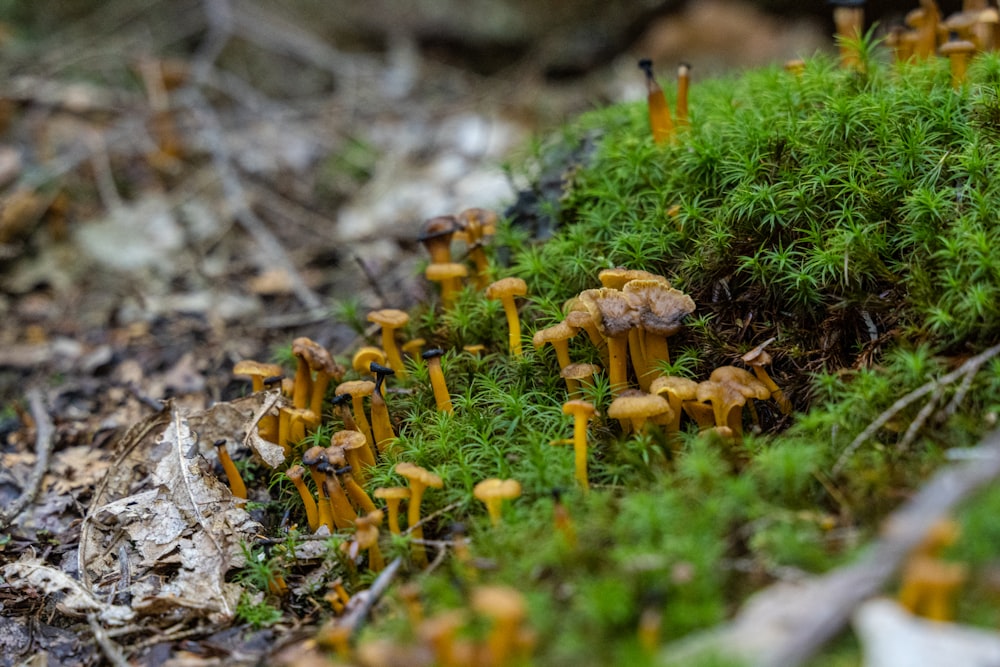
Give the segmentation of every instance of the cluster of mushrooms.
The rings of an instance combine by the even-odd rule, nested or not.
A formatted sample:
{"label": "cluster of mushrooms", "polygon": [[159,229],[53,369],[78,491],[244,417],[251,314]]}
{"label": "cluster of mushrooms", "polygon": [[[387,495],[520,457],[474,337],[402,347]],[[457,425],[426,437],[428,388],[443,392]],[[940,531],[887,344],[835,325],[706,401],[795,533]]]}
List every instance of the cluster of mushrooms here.
{"label": "cluster of mushrooms", "polygon": [[[965,80],[968,62],[977,52],[1000,49],[1000,14],[996,7],[989,6],[987,0],[964,0],[962,9],[945,18],[936,0],[919,0],[919,6],[906,14],[903,25],[890,27],[886,42],[893,50],[896,63],[902,63],[914,60],[926,60],[936,54],[949,57],[953,84],[957,89]],[[855,45],[864,32],[864,0],[832,0],[834,22],[836,26],[842,67],[859,68],[862,64]]]}

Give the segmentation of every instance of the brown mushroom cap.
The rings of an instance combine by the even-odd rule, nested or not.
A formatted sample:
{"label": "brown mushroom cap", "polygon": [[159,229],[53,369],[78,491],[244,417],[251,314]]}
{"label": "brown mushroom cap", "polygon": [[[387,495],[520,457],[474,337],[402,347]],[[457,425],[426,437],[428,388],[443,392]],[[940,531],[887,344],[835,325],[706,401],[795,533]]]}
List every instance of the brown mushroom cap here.
{"label": "brown mushroom cap", "polygon": [[638,314],[629,302],[623,292],[609,288],[584,290],[579,296],[581,301],[588,311],[602,334],[607,337],[617,337],[625,334],[638,324]]}
{"label": "brown mushroom cap", "polygon": [[714,370],[709,378],[710,381],[729,386],[745,398],[752,398],[764,400],[770,397],[770,392],[767,387],[750,372],[734,366],[723,366]]}
{"label": "brown mushroom cap", "polygon": [[612,418],[619,420],[647,419],[668,413],[672,416],[672,411],[668,402],[661,396],[654,394],[623,392],[608,406],[607,415]]}
{"label": "brown mushroom cap", "polygon": [[975,44],[967,40],[957,39],[955,40],[951,40],[940,46],[938,50],[941,55],[964,54],[970,54],[975,52],[976,48]]}
{"label": "brown mushroom cap", "polygon": [[429,241],[447,237],[448,240],[459,228],[459,222],[455,216],[448,215],[434,217],[427,220],[424,224],[420,234],[417,238],[418,241],[425,244]]}
{"label": "brown mushroom cap", "polygon": [[575,336],[579,329],[571,325],[564,321],[562,321],[550,327],[539,330],[534,334],[532,341],[535,348],[541,348],[547,343],[551,343],[557,341],[567,340]]}
{"label": "brown mushroom cap", "polygon": [[370,312],[367,316],[368,321],[390,329],[397,329],[405,325],[410,321],[410,317],[406,312],[396,309],[383,309]]}
{"label": "brown mushroom cap", "polygon": [[366,396],[371,395],[374,391],[375,383],[368,380],[356,380],[344,382],[337,386],[335,390],[335,395],[348,394],[355,396]]}
{"label": "brown mushroom cap", "polygon": [[419,483],[426,487],[439,488],[443,488],[443,481],[441,477],[421,467],[409,462],[401,462],[396,464],[395,469],[396,473],[408,479],[412,483]]}
{"label": "brown mushroom cap", "polygon": [[326,449],[319,446],[315,446],[306,450],[302,455],[302,461],[303,465],[311,467],[323,461],[326,461]]}
{"label": "brown mushroom cap", "polygon": [[772,356],[765,350],[766,346],[773,342],[776,338],[772,337],[744,354],[741,358],[743,362],[751,366],[769,366],[772,362]]}
{"label": "brown mushroom cap", "polygon": [[331,446],[337,448],[347,451],[363,448],[367,445],[367,439],[361,432],[353,430],[344,430],[333,434],[331,437]]}
{"label": "brown mushroom cap", "polygon": [[406,487],[379,487],[374,490],[374,497],[381,499],[400,499],[398,500],[407,499],[411,496],[411,490]]}
{"label": "brown mushroom cap", "polygon": [[251,377],[255,376],[263,378],[278,376],[282,375],[284,371],[280,365],[259,362],[254,360],[241,360],[234,365],[233,370],[233,374],[239,376],[247,376]]}
{"label": "brown mushroom cap", "polygon": [[513,479],[507,479],[503,480],[496,478],[491,478],[482,481],[476,484],[473,490],[473,494],[475,498],[483,502],[493,499],[513,499],[519,497],[522,491],[520,481]]}
{"label": "brown mushroom cap", "polygon": [[480,208],[471,208],[462,211],[459,215],[459,224],[465,227],[472,225],[478,225],[480,229],[480,235],[487,235],[495,233],[498,216],[496,212],[492,210]]}
{"label": "brown mushroom cap", "polygon": [[623,289],[624,285],[633,280],[654,280],[664,285],[669,288],[670,284],[666,278],[643,270],[629,269],[622,267],[614,267],[616,268],[602,270],[598,275],[599,280],[604,287],[620,290]]}
{"label": "brown mushroom cap", "polygon": [[682,326],[681,320],[695,310],[695,305],[690,296],[663,283],[653,280],[632,280],[626,284],[622,290],[631,305],[638,313],[639,324],[648,331],[661,336],[670,336],[676,333]]}
{"label": "brown mushroom cap", "polygon": [[292,351],[295,356],[303,359],[307,364],[311,370],[321,370],[329,374],[334,375],[339,367],[333,360],[329,352],[322,346],[318,343],[306,337],[301,337],[293,340],[292,347]]}
{"label": "brown mushroom cap", "polygon": [[579,380],[583,380],[596,374],[602,370],[599,365],[583,362],[577,362],[569,365],[562,369],[560,373],[561,378],[566,379]]}
{"label": "brown mushroom cap", "polygon": [[516,277],[507,277],[492,283],[485,289],[485,296],[490,299],[501,299],[505,297],[522,296],[527,294],[527,285],[524,280]]}

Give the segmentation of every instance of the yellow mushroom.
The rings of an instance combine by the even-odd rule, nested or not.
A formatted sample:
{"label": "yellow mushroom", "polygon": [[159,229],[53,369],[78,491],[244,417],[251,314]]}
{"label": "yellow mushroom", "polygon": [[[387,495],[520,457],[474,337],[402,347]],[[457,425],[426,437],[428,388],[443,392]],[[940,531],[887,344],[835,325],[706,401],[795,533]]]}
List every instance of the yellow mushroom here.
{"label": "yellow mushroom", "polygon": [[406,312],[396,309],[384,309],[370,312],[367,317],[368,321],[379,324],[381,328],[381,335],[382,347],[385,352],[389,367],[393,369],[400,377],[404,377],[406,373],[400,349],[395,340],[395,332],[407,324],[410,318]]}
{"label": "yellow mushroom", "polygon": [[421,355],[428,365],[428,370],[438,412],[439,411],[453,413],[453,408],[442,367],[441,358],[445,353],[442,349],[437,348],[426,351]]}
{"label": "yellow mushroom", "polygon": [[374,461],[375,441],[364,407],[364,397],[373,395],[375,383],[368,380],[357,380],[342,383],[334,390],[337,395],[347,394],[351,396],[352,403],[353,417],[360,432],[365,435],[371,449]]}
{"label": "yellow mushroom", "polygon": [[493,622],[487,639],[488,665],[505,665],[516,643],[518,629],[525,616],[526,608],[524,596],[515,589],[504,586],[479,586],[472,591],[471,607],[479,614],[488,618]]}
{"label": "yellow mushroom", "polygon": [[214,442],[220,462],[228,480],[232,495],[238,499],[247,500],[247,488],[240,474],[227,450],[225,438]]}
{"label": "yellow mushroom", "polygon": [[[565,320],[552,326],[537,331],[534,335],[532,341],[536,350],[541,349],[546,343],[551,344],[556,354],[558,364],[561,371],[571,364],[569,353],[569,340],[575,336],[579,329],[569,324]],[[573,393],[577,388],[577,382],[569,377],[565,378],[568,392]]]}
{"label": "yellow mushroom", "polygon": [[646,76],[648,113],[651,132],[655,143],[661,144],[671,140],[673,133],[673,124],[670,113],[663,91],[654,78],[652,61],[647,58],[639,60],[639,68],[643,70]]}
{"label": "yellow mushroom", "polygon": [[335,447],[343,451],[348,462],[352,467],[357,478],[364,484],[367,480],[367,468],[376,464],[372,452],[368,447],[366,438],[358,431],[343,430],[331,435],[331,447]]}
{"label": "yellow mushroom", "polygon": [[395,436],[383,394],[382,385],[386,376],[396,374],[392,369],[372,362],[371,369],[376,375],[375,385],[371,400],[372,432],[376,447],[379,453],[384,453]]}
{"label": "yellow mushroom", "polygon": [[473,490],[474,497],[485,504],[492,524],[496,526],[500,523],[502,501],[506,499],[513,499],[521,496],[521,485],[517,480],[511,479],[502,480],[497,478],[490,478],[477,483]]}
{"label": "yellow mushroom", "polygon": [[[407,462],[400,462],[395,467],[395,472],[408,480],[411,494],[407,513],[408,529],[416,540],[423,540],[422,526],[418,525],[420,521],[420,508],[424,491],[428,488],[442,488],[443,480],[437,475],[417,465]],[[413,544],[414,561],[419,565],[424,567],[427,563],[425,551],[422,544]]]}
{"label": "yellow mushroom", "polygon": [[468,275],[468,269],[464,264],[451,262],[447,263],[431,263],[425,270],[425,276],[429,281],[439,283],[441,287],[441,295],[442,305],[446,310],[452,306],[460,286],[460,279]]}
{"label": "yellow mushroom", "polygon": [[485,296],[490,299],[500,300],[503,306],[509,329],[509,346],[511,353],[515,356],[522,356],[521,329],[515,300],[515,296],[524,296],[527,292],[527,286],[524,280],[514,277],[508,277],[490,284],[485,291]]}
{"label": "yellow mushroom", "polygon": [[594,415],[595,411],[593,404],[582,400],[571,400],[563,405],[563,413],[574,416],[574,433],[572,442],[574,447],[575,475],[577,481],[586,493],[589,489],[589,483],[587,469],[587,427],[589,419]]}
{"label": "yellow mushroom", "polygon": [[300,465],[296,465],[291,467],[286,471],[286,475],[297,489],[303,502],[309,527],[311,532],[315,532],[318,528],[319,524],[319,518],[317,505],[311,493],[304,482],[304,468]]}
{"label": "yellow mushroom", "polygon": [[372,346],[362,346],[357,350],[352,359],[352,368],[358,373],[363,376],[370,374],[370,365],[373,361],[381,365],[385,365],[386,361],[385,353],[379,348]]}
{"label": "yellow mushroom", "polygon": [[388,512],[388,524],[391,533],[398,535],[401,531],[398,521],[399,513],[399,506],[402,500],[409,498],[411,494],[410,489],[405,487],[380,487],[374,490],[374,497],[385,500]]}

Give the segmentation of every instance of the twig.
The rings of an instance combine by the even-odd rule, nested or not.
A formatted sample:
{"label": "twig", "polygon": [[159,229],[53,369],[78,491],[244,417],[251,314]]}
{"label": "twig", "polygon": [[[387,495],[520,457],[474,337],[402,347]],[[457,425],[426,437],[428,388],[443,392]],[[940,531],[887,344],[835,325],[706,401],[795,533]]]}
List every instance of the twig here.
{"label": "twig", "polygon": [[1000,353],[1000,343],[969,359],[955,370],[927,383],[903,396],[895,402],[864,429],[845,449],[838,459],[832,470],[832,475],[837,475],[857,449],[863,443],[901,411],[924,396],[944,385],[952,383],[969,372],[973,373],[987,361]]}
{"label": "twig", "polygon": [[945,385],[938,385],[930,398],[919,411],[896,446],[897,451],[902,452],[906,450],[915,439],[940,402],[944,393]]}
{"label": "twig", "polygon": [[435,518],[460,506],[462,502],[456,502],[446,506],[435,512],[423,518],[411,526],[408,527],[404,534],[410,534],[412,530],[422,526],[426,523]]}
{"label": "twig", "polygon": [[120,646],[109,637],[102,626],[98,623],[96,614],[89,614],[87,618],[92,633],[96,642],[107,660],[116,667],[130,667],[130,663],[125,659]]}
{"label": "twig", "polygon": [[7,511],[0,516],[0,530],[5,529],[33,501],[39,490],[41,483],[48,468],[50,456],[54,443],[54,426],[46,408],[41,391],[37,389],[30,389],[27,394],[30,412],[36,428],[35,450],[36,458],[35,465],[20,496],[15,500]]}
{"label": "twig", "polygon": [[396,576],[403,563],[402,557],[397,557],[386,566],[368,589],[360,592],[352,597],[348,605],[348,609],[338,624],[349,628],[351,634],[356,633],[360,628],[364,620],[376,603],[384,594]]}

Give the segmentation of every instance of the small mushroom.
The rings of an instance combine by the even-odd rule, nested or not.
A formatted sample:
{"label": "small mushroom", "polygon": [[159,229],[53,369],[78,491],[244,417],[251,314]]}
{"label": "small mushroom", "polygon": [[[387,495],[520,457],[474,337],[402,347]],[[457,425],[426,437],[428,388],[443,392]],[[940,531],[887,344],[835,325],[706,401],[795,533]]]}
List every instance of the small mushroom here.
{"label": "small mushroom", "polygon": [[626,284],[634,280],[651,280],[659,282],[668,288],[672,286],[665,277],[642,270],[634,269],[630,269],[623,267],[613,267],[615,268],[605,269],[599,272],[598,278],[603,287],[618,290],[622,290]]}
{"label": "small mushroom", "polygon": [[263,363],[252,360],[241,360],[234,365],[233,374],[240,377],[250,377],[252,382],[252,392],[258,392],[264,390],[264,379],[282,375],[283,371],[280,365]]}
{"label": "small mushroom", "polygon": [[856,45],[862,34],[864,22],[864,6],[865,0],[829,0],[829,4],[833,5],[833,18],[836,29],[836,38],[839,49],[841,66],[847,69],[853,69],[861,65]]}
{"label": "small mushroom", "polygon": [[[561,371],[571,364],[569,353],[569,340],[577,334],[578,328],[574,327],[563,321],[547,328],[538,330],[533,337],[533,345],[536,350],[540,349],[547,343],[551,344],[556,353],[557,360]],[[565,377],[568,391],[572,393],[577,389],[576,381]]]}
{"label": "small mushroom", "polygon": [[334,523],[327,489],[324,484],[326,477],[325,471],[326,467],[320,468],[321,464],[327,464],[325,449],[317,445],[306,450],[302,456],[302,464],[308,468],[317,490],[318,499],[317,504],[318,526],[326,525],[332,532],[334,528]]}
{"label": "small mushroom", "polygon": [[477,483],[473,490],[474,497],[485,504],[492,524],[496,526],[500,523],[502,501],[506,499],[513,499],[521,496],[521,483],[514,479],[502,480],[498,478],[490,478]]}
{"label": "small mushroom", "polygon": [[609,364],[608,369],[612,395],[617,395],[627,387],[628,349],[628,336],[630,331],[635,328],[638,322],[638,314],[621,291],[610,288],[584,290],[579,296],[581,302],[587,309],[607,342],[609,355]]}
{"label": "small mushroom", "polygon": [[695,304],[687,294],[654,280],[631,280],[623,287],[622,291],[637,314],[639,326],[643,368],[635,368],[641,389],[648,392],[652,379],[658,374],[657,361],[670,362],[667,338],[676,334],[682,326],[682,320],[695,310]]}
{"label": "small mushroom", "polygon": [[439,348],[435,348],[424,352],[421,356],[427,362],[430,379],[435,399],[437,410],[444,412],[453,413],[453,408],[442,367],[441,358],[444,354],[443,350]]}
{"label": "small mushroom", "polygon": [[672,138],[674,129],[669,109],[663,91],[655,79],[653,72],[653,65],[652,60],[645,58],[639,61],[638,66],[646,75],[648,113],[651,132],[655,143],[660,144],[667,142]]}
{"label": "small mushroom", "polygon": [[496,226],[497,214],[490,210],[479,208],[471,208],[463,211],[459,214],[459,223],[463,226],[466,233],[469,247],[469,255],[476,267],[475,283],[478,289],[485,289],[489,282],[489,265],[483,246],[483,240],[485,236],[494,233]]}
{"label": "small mushroom", "polygon": [[331,524],[328,524],[331,530],[349,528],[357,518],[357,514],[350,502],[337,474],[337,465],[327,461],[323,461],[317,467],[325,476],[322,484],[327,501],[329,505]]}
{"label": "small mushroom", "polygon": [[313,393],[313,387],[312,370],[323,363],[325,358],[329,358],[329,352],[316,342],[306,337],[301,337],[293,340],[292,351],[297,360],[297,367],[294,382],[293,397],[293,407],[301,409],[307,408],[310,404],[310,398]]}
{"label": "small mushroom", "polygon": [[426,344],[426,338],[418,337],[408,341],[401,346],[402,352],[412,358],[422,355],[423,348]]}
{"label": "small mushroom", "polygon": [[[442,488],[443,480],[437,475],[417,465],[407,462],[402,462],[395,465],[395,472],[408,480],[411,494],[407,513],[408,529],[416,540],[423,540],[422,526],[418,525],[420,521],[420,508],[425,488]],[[418,565],[425,566],[427,561],[425,552],[422,544],[413,544],[413,550],[414,560]]]}
{"label": "small mushroom", "polygon": [[352,504],[358,508],[359,513],[373,512],[377,509],[370,497],[352,476],[354,468],[348,464],[341,448],[333,445],[327,449],[328,460],[334,468],[334,472]]}
{"label": "small mushroom", "polygon": [[682,62],[678,67],[677,106],[677,125],[680,127],[685,127],[689,124],[688,113],[688,96],[690,84],[690,64]]}
{"label": "small mushroom", "polygon": [[460,279],[468,275],[468,269],[464,264],[451,262],[447,263],[431,263],[425,270],[425,276],[428,281],[440,283],[441,289],[441,295],[442,305],[446,310],[452,306],[459,289]]}
{"label": "small mushroom", "polygon": [[372,372],[376,374],[375,384],[371,399],[372,432],[376,447],[379,453],[383,453],[395,437],[386,403],[383,395],[384,391],[382,387],[385,377],[396,374],[394,370],[388,367],[372,362],[370,366]]}
{"label": "small mushroom", "polygon": [[356,531],[349,554],[352,558],[356,557],[355,548],[367,550],[369,568],[374,572],[380,572],[384,567],[384,560],[378,544],[379,532],[379,526],[382,522],[384,516],[380,510],[375,509],[356,519],[355,524]]}
{"label": "small mushroom", "polygon": [[766,400],[770,395],[768,388],[749,372],[733,366],[723,366],[714,370],[707,381],[700,383],[698,389],[698,400],[712,402],[716,426],[730,428],[737,439],[742,438],[742,408],[748,399]]}
{"label": "small mushroom", "polygon": [[949,58],[951,74],[951,80],[953,88],[958,89],[965,83],[968,64],[969,60],[976,50],[975,44],[970,41],[959,39],[951,39],[939,48],[939,52],[943,55]]}
{"label": "small mushroom", "polygon": [[359,431],[345,430],[332,434],[331,439],[331,446],[339,449],[344,452],[347,462],[351,465],[362,484],[367,481],[366,468],[375,465],[374,455],[368,446],[366,438]]}
{"label": "small mushroom", "polygon": [[523,296],[527,294],[527,286],[524,280],[514,277],[508,277],[490,284],[485,291],[485,296],[490,299],[500,300],[503,306],[509,329],[509,345],[511,353],[518,357],[522,356],[521,331],[517,309],[514,298],[518,296]]}
{"label": "small mushroom", "polygon": [[352,415],[350,407],[347,406],[351,401],[351,396],[348,394],[335,394],[334,398],[330,401],[335,413],[341,420],[345,430],[349,430],[360,431],[360,430]]}
{"label": "small mushroom", "polygon": [[406,373],[400,349],[395,340],[395,332],[407,324],[410,318],[406,312],[396,309],[383,309],[369,313],[367,317],[368,321],[379,324],[381,328],[381,335],[382,347],[386,354],[388,365],[401,377],[405,377]]}
{"label": "small mushroom", "polygon": [[319,524],[319,518],[317,505],[311,493],[304,482],[304,477],[305,469],[300,465],[294,465],[287,470],[285,474],[297,489],[302,499],[307,518],[307,521],[311,532],[315,532],[318,528]]}
{"label": "small mushroom", "polygon": [[217,450],[218,457],[227,478],[233,496],[243,500],[247,500],[247,488],[240,474],[228,452],[226,446],[226,439],[220,439],[214,443]]}
{"label": "small mushroom", "polygon": [[553,523],[556,530],[562,534],[568,546],[573,547],[577,546],[577,540],[575,528],[568,510],[562,500],[562,491],[557,488],[553,488],[551,492],[553,500]]}
{"label": "small mushroom", "polygon": [[481,586],[473,589],[471,604],[476,613],[491,619],[492,626],[487,638],[488,664],[495,665],[505,665],[516,642],[518,628],[525,617],[526,607],[524,597],[518,590],[505,586]]}
{"label": "small mushroom", "polygon": [[563,379],[568,381],[572,380],[576,385],[577,389],[570,394],[571,398],[584,398],[586,393],[594,387],[594,376],[601,372],[602,368],[595,364],[580,362],[570,364],[561,370],[560,375]]}
{"label": "small mushroom", "polygon": [[399,506],[401,501],[410,497],[411,493],[409,488],[405,487],[380,487],[375,489],[374,495],[376,498],[385,500],[388,512],[388,524],[391,533],[399,535],[401,531],[398,521],[399,513]]}
{"label": "small mushroom", "polygon": [[771,393],[771,397],[778,406],[781,412],[786,415],[791,413],[792,407],[789,400],[767,372],[765,367],[771,365],[772,358],[765,348],[776,338],[770,338],[742,356],[741,360],[752,368],[756,376],[768,389]]}
{"label": "small mushroom", "polygon": [[451,262],[451,244],[453,237],[460,226],[455,216],[445,215],[431,218],[426,221],[417,240],[422,243],[430,256],[432,262],[442,264]]}
{"label": "small mushroom", "polygon": [[570,400],[564,404],[562,413],[572,415],[574,419],[574,433],[572,441],[574,448],[574,467],[576,479],[585,492],[589,490],[589,483],[587,471],[587,426],[590,419],[595,413],[594,405],[584,400]]}
{"label": "small mushroom", "polygon": [[375,388],[375,383],[368,380],[358,380],[341,383],[335,390],[336,395],[349,394],[352,401],[353,417],[360,432],[364,434],[372,451],[375,452],[375,441],[364,407],[364,397],[373,395]]}
{"label": "small mushroom", "polygon": [[683,401],[696,400],[698,383],[690,379],[676,376],[661,376],[652,381],[650,392],[665,397],[671,408],[672,418],[667,427],[667,432],[679,432]]}
{"label": "small mushroom", "polygon": [[641,391],[633,393],[634,389],[621,394],[612,401],[608,408],[607,413],[609,417],[616,419],[621,423],[624,431],[628,432],[630,429],[636,433],[640,433],[648,420],[655,418],[662,415],[665,420],[671,420],[673,416],[670,406],[667,400],[656,394],[647,394]]}
{"label": "small mushroom", "polygon": [[381,365],[385,365],[386,361],[385,353],[379,348],[372,346],[362,346],[357,350],[352,359],[352,368],[362,376],[370,374],[370,365],[373,361]]}
{"label": "small mushroom", "polygon": [[465,613],[460,610],[448,610],[435,615],[422,621],[417,629],[417,633],[420,638],[430,649],[434,656],[435,664],[441,667],[460,667],[466,663],[457,660],[455,649],[455,637],[457,632],[465,623]]}

